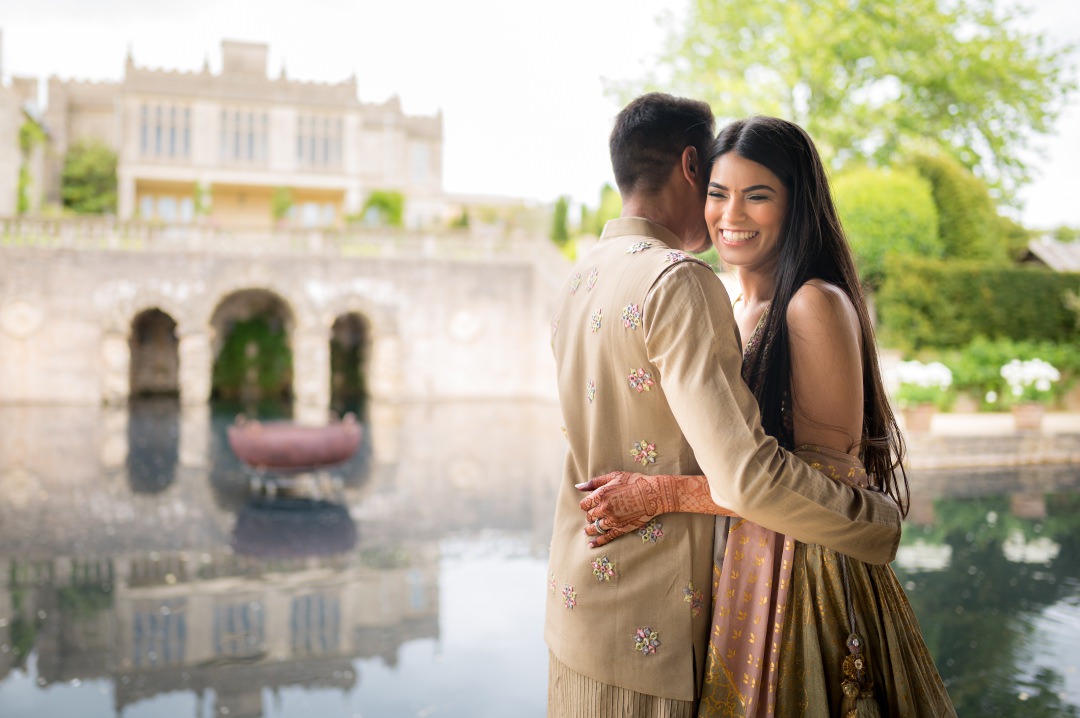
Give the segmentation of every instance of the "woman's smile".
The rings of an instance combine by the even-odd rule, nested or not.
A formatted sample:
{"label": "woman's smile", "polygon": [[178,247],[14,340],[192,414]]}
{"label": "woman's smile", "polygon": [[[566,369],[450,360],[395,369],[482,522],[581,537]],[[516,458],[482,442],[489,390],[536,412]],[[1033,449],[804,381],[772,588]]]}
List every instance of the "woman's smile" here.
{"label": "woman's smile", "polygon": [[721,229],[719,233],[724,244],[735,245],[744,244],[758,236],[759,232],[750,230]]}

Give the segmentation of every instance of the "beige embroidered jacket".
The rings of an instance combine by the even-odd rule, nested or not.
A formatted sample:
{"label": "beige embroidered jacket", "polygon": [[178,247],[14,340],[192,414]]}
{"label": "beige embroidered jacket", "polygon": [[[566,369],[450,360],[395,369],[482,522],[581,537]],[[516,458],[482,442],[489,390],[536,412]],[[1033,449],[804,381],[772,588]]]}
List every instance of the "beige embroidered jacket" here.
{"label": "beige embroidered jacket", "polygon": [[608,223],[598,245],[577,263],[559,298],[551,329],[561,403],[569,447],[556,507],[548,577],[545,637],[551,651],[573,670],[608,684],[674,699],[693,700],[701,683],[708,634],[714,517],[688,514],[664,514],[636,535],[627,535],[599,549],[588,548],[577,483],[615,469],[658,474],[706,474],[715,501],[744,517],[805,542],[822,544],[866,562],[887,563],[893,559],[900,537],[900,515],[893,501],[880,493],[857,490],[828,478],[783,450],[761,429],[757,403],[741,379],[741,353],[729,299],[723,284],[707,266],[669,246],[676,240],[665,228],[640,218],[621,218]]}

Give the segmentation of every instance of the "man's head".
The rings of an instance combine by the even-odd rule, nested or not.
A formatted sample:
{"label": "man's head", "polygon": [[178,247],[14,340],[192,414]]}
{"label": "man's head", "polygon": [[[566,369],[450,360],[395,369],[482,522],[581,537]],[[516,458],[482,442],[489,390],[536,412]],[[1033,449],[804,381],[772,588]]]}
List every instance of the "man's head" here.
{"label": "man's head", "polygon": [[[614,174],[624,204],[646,205],[665,216],[664,225],[682,237],[688,249],[702,248],[703,212],[707,180],[707,160],[714,133],[714,118],[708,103],[659,93],[650,93],[634,99],[616,117],[609,144]],[[709,242],[706,232],[704,246]]]}

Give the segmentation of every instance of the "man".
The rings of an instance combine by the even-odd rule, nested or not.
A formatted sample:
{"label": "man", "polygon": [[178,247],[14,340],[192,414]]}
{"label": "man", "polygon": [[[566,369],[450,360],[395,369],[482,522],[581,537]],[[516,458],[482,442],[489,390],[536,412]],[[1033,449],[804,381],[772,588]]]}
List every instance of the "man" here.
{"label": "man", "polygon": [[549,716],[693,716],[702,679],[709,628],[715,518],[698,512],[700,498],[654,487],[647,501],[660,513],[634,534],[602,546],[590,545],[609,528],[587,523],[577,485],[614,470],[707,476],[706,501],[801,541],[820,544],[873,564],[892,560],[900,537],[900,511],[884,494],[856,490],[827,478],[784,451],[761,428],[756,401],[741,379],[741,350],[728,296],[712,270],[685,253],[706,250],[710,241],[704,217],[708,167],[704,166],[715,127],[707,104],[652,92],[633,101],[617,117],[610,141],[613,168],[623,202],[622,217],[608,223],[596,248],[579,261],[561,294],[551,330],[569,449],[557,503],[550,559],[545,634],[550,649]]}

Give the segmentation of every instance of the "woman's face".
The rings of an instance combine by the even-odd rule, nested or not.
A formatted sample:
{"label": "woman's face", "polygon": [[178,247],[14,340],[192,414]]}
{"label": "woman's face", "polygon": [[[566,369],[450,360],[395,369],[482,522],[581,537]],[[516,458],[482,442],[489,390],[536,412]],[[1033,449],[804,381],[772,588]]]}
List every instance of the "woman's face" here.
{"label": "woman's face", "polygon": [[705,217],[713,243],[723,262],[729,266],[750,270],[771,270],[776,261],[781,230],[788,206],[788,192],[780,180],[767,168],[730,151],[717,159],[713,167],[708,187]]}

